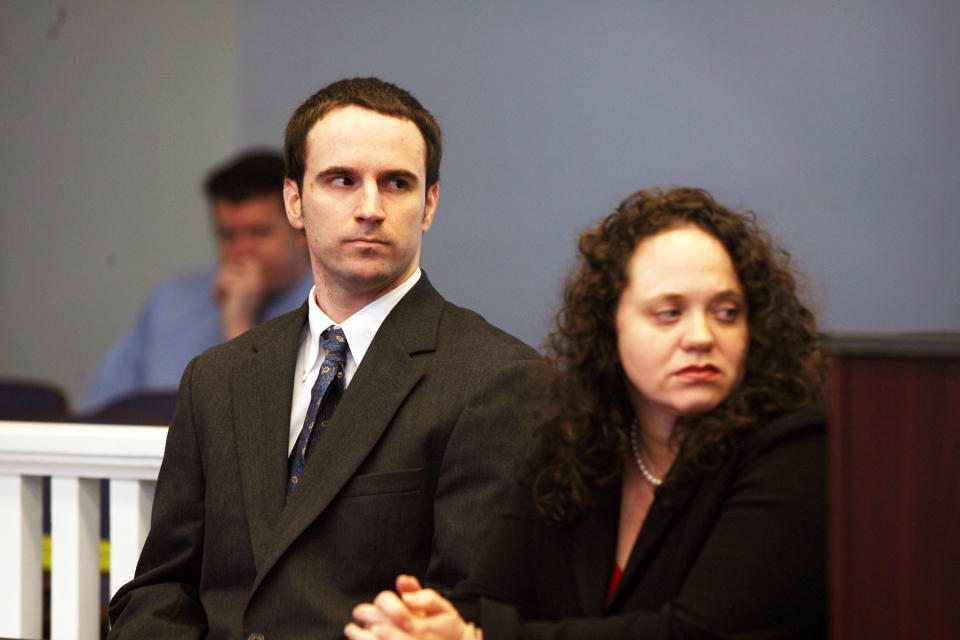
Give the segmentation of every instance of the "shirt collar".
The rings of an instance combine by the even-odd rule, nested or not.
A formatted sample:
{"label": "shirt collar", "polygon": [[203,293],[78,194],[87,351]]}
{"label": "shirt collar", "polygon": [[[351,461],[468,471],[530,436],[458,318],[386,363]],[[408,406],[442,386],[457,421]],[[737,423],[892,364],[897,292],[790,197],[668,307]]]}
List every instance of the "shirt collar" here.
{"label": "shirt collar", "polygon": [[318,365],[322,332],[331,326],[339,326],[343,331],[348,344],[348,360],[353,359],[353,369],[358,367],[383,321],[396,305],[419,280],[421,276],[421,271],[418,267],[415,272],[401,284],[362,308],[338,325],[321,310],[315,299],[315,285],[310,291],[308,298],[308,312],[307,357],[304,363],[304,373]]}

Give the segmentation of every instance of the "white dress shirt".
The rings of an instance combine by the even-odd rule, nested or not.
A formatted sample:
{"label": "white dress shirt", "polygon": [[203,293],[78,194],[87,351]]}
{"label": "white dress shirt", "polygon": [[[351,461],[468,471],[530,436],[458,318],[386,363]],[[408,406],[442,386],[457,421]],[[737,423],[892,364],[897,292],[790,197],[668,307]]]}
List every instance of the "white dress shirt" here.
{"label": "white dress shirt", "polygon": [[345,387],[349,385],[352,378],[382,323],[393,308],[420,279],[422,271],[418,268],[406,281],[356,312],[339,325],[335,323],[321,310],[316,301],[314,286],[308,297],[308,320],[302,332],[294,380],[288,449],[288,453],[292,451],[299,437],[310,401],[313,386],[318,376],[324,357],[320,349],[322,333],[331,326],[340,326],[349,345],[344,370]]}

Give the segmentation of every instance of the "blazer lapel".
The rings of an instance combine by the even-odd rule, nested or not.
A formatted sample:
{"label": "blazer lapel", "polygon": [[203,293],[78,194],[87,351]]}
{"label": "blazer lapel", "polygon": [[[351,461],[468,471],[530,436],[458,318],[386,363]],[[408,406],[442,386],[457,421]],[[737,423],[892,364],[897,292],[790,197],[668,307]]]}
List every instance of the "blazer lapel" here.
{"label": "blazer lapel", "polygon": [[604,609],[604,602],[615,562],[615,555],[618,525],[618,510],[613,504],[596,510],[591,510],[582,516],[582,520],[575,525],[573,562],[581,605],[585,616],[601,616]]}
{"label": "blazer lapel", "polygon": [[377,443],[408,395],[423,376],[423,367],[412,357],[413,353],[435,350],[437,329],[443,301],[423,275],[421,280],[394,309],[381,326],[342,398],[328,426],[315,445],[298,486],[280,512],[272,541],[262,563],[258,563],[258,574],[254,584],[254,591],[266,574],[286,550],[325,509],[349,481]]}
{"label": "blazer lapel", "polygon": [[239,473],[255,560],[259,569],[272,542],[276,523],[284,506],[287,476],[287,454],[289,438],[289,419],[292,402],[292,391],[300,333],[306,318],[306,304],[288,321],[253,347],[253,352],[232,384],[235,439],[237,444]]}
{"label": "blazer lapel", "polygon": [[683,509],[692,492],[688,492],[684,498],[675,500],[669,507],[665,506],[661,500],[654,500],[644,521],[617,588],[611,600],[609,609],[615,608],[624,592],[629,592],[626,586],[633,582],[647,565],[653,555],[658,548],[663,537],[677,516]]}

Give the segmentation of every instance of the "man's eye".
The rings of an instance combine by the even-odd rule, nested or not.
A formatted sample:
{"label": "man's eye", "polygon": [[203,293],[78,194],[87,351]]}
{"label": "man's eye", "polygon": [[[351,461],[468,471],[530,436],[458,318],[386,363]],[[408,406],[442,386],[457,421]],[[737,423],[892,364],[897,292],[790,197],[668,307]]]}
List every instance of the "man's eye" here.
{"label": "man's eye", "polygon": [[408,189],[409,185],[409,180],[402,178],[395,178],[387,181],[387,187],[392,190],[396,190],[400,191]]}
{"label": "man's eye", "polygon": [[331,185],[341,187],[346,187],[350,186],[354,184],[353,180],[347,176],[335,176],[330,179],[329,182]]}

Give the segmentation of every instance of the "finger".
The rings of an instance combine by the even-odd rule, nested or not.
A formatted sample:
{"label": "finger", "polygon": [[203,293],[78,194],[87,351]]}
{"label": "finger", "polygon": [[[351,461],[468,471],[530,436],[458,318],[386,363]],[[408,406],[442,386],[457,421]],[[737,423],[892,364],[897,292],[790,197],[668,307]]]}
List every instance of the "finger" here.
{"label": "finger", "polygon": [[413,628],[412,613],[405,603],[393,591],[382,591],[374,600],[374,605],[379,609],[380,613],[384,615],[394,624],[404,630],[408,631]]}
{"label": "finger", "polygon": [[422,612],[427,615],[448,612],[454,609],[452,604],[432,589],[424,589],[419,591],[407,592],[400,595],[402,599],[409,609]]}
{"label": "finger", "polygon": [[222,263],[219,272],[218,272],[220,276],[230,275],[234,275],[243,269],[243,263],[238,259],[234,259]]}
{"label": "finger", "polygon": [[240,256],[237,260],[238,264],[245,268],[250,268],[259,267],[259,260],[255,256],[251,255]]}
{"label": "finger", "polygon": [[409,635],[402,630],[391,624],[387,623],[378,623],[366,629],[371,633],[379,640],[416,640],[413,636]]}
{"label": "finger", "polygon": [[235,267],[228,264],[224,264],[214,279],[213,288],[218,299],[225,295],[231,290],[235,288],[238,280],[238,274]]}
{"label": "finger", "polygon": [[355,620],[367,626],[377,623],[390,621],[390,618],[376,606],[368,603],[364,603],[354,607],[352,613]]}
{"label": "finger", "polygon": [[370,631],[350,621],[344,628],[344,634],[351,640],[377,640],[377,636]]}
{"label": "finger", "polygon": [[396,580],[396,585],[397,591],[401,594],[405,592],[418,591],[422,589],[421,584],[417,578],[413,576],[404,574],[399,574]]}
{"label": "finger", "polygon": [[360,626],[352,622],[344,626],[344,634],[351,640],[405,640],[411,637],[390,624],[376,624],[366,628]]}
{"label": "finger", "polygon": [[252,256],[245,256],[240,258],[235,262],[237,273],[245,278],[251,278],[259,276],[262,270],[259,260]]}

